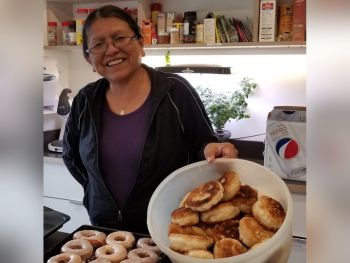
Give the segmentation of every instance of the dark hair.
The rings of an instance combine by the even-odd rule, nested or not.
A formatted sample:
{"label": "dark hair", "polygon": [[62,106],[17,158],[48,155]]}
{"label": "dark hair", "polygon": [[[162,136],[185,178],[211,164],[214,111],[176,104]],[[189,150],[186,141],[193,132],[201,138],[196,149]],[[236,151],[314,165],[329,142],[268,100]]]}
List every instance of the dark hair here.
{"label": "dark hair", "polygon": [[110,5],[105,5],[95,10],[91,13],[88,16],[84,24],[82,34],[83,41],[82,45],[83,51],[84,56],[86,57],[89,55],[86,51],[87,47],[88,49],[87,42],[87,35],[88,31],[93,23],[99,18],[107,18],[114,17],[122,20],[128,23],[128,24],[133,31],[139,40],[142,36],[141,35],[140,29],[137,23],[136,22],[127,12],[120,8],[116,6]]}

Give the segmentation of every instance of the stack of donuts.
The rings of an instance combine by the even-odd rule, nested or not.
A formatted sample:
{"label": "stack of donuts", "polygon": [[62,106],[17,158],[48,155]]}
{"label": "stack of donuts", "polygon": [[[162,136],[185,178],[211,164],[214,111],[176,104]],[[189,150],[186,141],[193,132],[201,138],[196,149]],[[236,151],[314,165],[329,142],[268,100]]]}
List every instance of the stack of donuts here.
{"label": "stack of donuts", "polygon": [[73,233],[73,239],[64,244],[61,249],[61,254],[56,255],[48,259],[47,263],[82,263],[86,262],[95,263],[129,263],[133,262],[144,263],[155,263],[159,261],[159,257],[161,253],[160,249],[154,243],[151,238],[142,237],[136,241],[134,234],[126,231],[116,231],[107,235],[103,232],[96,230],[83,230]]}
{"label": "stack of donuts", "polygon": [[236,172],[228,171],[220,179],[207,182],[197,187],[185,195],[180,203],[179,207],[171,213],[171,223],[168,229],[168,233],[171,249],[179,253],[193,257],[208,259],[232,257],[246,252],[254,248],[266,240],[272,237],[282,224],[286,215],[284,209],[278,201],[266,195],[259,195],[257,190],[248,185],[242,185],[239,176]]}

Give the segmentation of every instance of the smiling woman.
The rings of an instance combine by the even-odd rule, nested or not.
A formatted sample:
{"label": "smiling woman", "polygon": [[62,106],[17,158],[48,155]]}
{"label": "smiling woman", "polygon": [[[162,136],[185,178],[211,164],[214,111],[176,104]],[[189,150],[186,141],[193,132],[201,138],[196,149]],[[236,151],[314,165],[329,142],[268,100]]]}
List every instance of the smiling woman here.
{"label": "smiling woman", "polygon": [[143,64],[142,59],[145,54],[143,47],[143,40],[137,23],[120,8],[109,5],[95,10],[87,17],[83,30],[83,52],[87,61],[102,78],[85,86],[74,99],[66,126],[64,139],[63,158],[67,168],[84,189],[84,203],[93,225],[120,229],[147,234],[146,215],[149,200],[153,192],[163,179],[173,171],[183,166],[207,158],[210,162],[216,157],[236,157],[237,152],[233,145],[228,143],[220,144],[215,137],[208,117],[205,112],[203,104],[193,87],[183,78],[175,74],[159,72]]}

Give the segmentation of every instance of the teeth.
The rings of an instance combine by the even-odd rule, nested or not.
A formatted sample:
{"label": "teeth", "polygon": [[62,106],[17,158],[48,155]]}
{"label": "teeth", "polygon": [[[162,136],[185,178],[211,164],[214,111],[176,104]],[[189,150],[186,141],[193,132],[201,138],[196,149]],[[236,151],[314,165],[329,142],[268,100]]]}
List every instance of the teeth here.
{"label": "teeth", "polygon": [[111,61],[107,63],[107,66],[112,66],[118,64],[119,64],[124,60],[122,59],[117,59],[112,61]]}

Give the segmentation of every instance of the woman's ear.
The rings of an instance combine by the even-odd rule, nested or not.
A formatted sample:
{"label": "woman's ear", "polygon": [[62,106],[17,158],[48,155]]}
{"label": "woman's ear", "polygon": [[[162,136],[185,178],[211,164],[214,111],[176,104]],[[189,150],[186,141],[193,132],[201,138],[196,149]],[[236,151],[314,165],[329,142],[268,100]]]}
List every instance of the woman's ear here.
{"label": "woman's ear", "polygon": [[145,55],[144,46],[144,40],[143,36],[141,36],[138,41],[139,41],[140,45],[142,49],[142,57],[146,56]]}
{"label": "woman's ear", "polygon": [[93,72],[96,72],[95,68],[93,66],[89,55],[86,55],[84,56],[87,62],[92,66]]}

